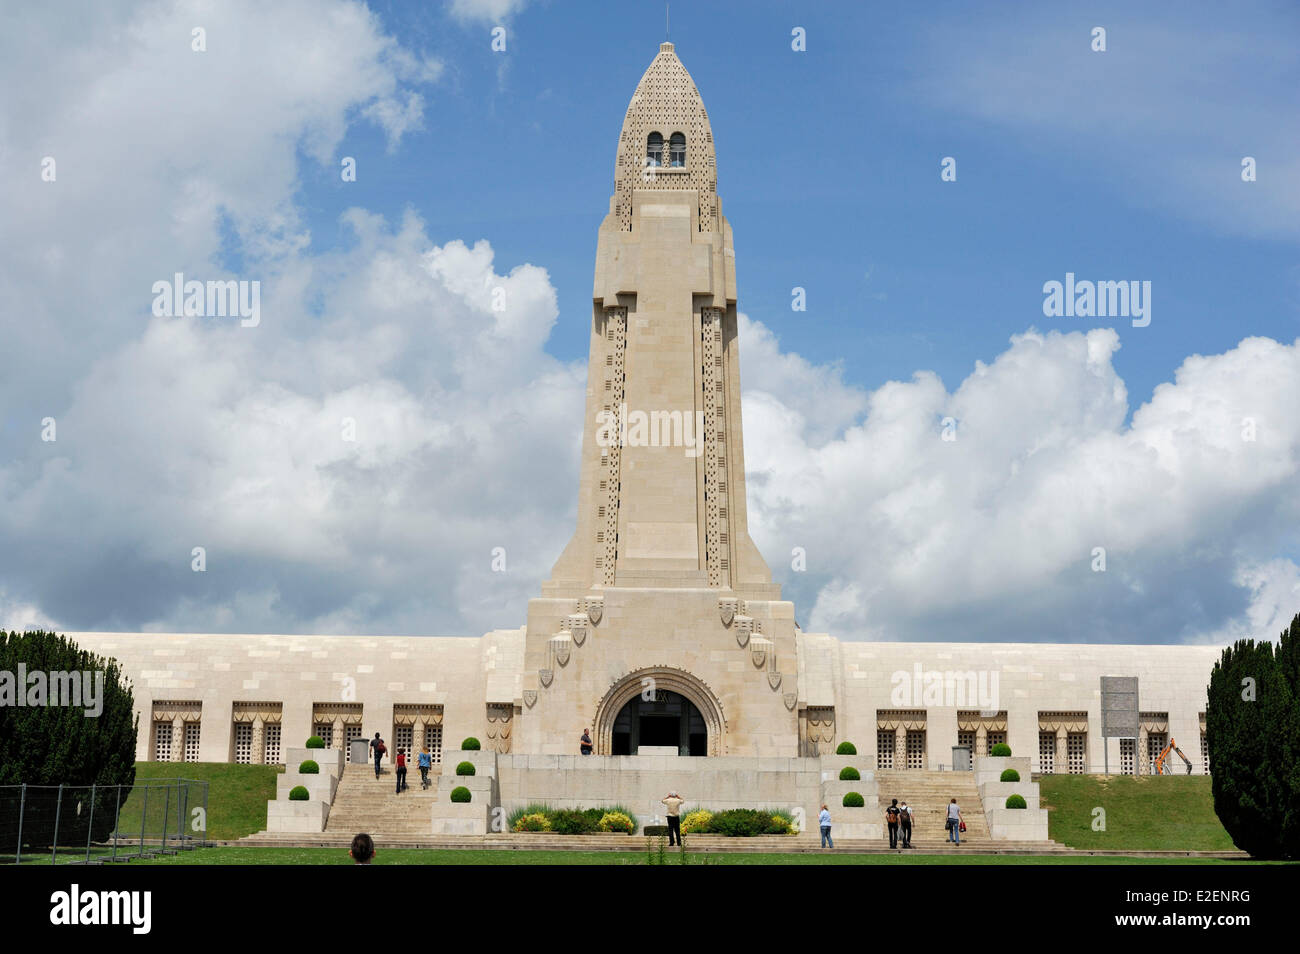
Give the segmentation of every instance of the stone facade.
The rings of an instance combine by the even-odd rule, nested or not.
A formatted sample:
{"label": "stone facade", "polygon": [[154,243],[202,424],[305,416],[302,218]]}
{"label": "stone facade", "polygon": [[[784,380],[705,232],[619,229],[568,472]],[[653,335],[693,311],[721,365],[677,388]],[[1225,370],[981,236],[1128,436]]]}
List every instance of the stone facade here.
{"label": "stone facade", "polygon": [[[514,799],[548,793],[588,727],[598,758],[614,755],[630,736],[620,728],[634,703],[675,705],[691,713],[690,749],[714,757],[742,757],[808,775],[806,799],[813,808],[820,794],[808,764],[849,740],[878,769],[948,767],[960,741],[984,758],[995,740],[1051,771],[1120,769],[1120,745],[1101,748],[1099,682],[1102,675],[1134,675],[1140,679],[1144,732],[1134,769],[1146,764],[1146,741],[1170,734],[1195,756],[1214,647],[931,643],[849,643],[799,630],[747,528],[734,242],[718,196],[716,148],[704,103],[670,44],[664,43],[632,96],[617,149],[614,195],[598,235],[576,529],[519,628],[493,631],[480,638],[73,633],[86,649],[116,657],[134,683],[141,724],[139,759],[274,761],[319,730],[336,750],[357,735],[450,751],[472,734],[507,765],[499,782]],[[690,769],[722,805],[760,798],[766,781],[756,775],[751,795],[703,764]],[[451,826],[479,826],[478,810],[449,806],[442,810]],[[647,800],[657,791],[628,782],[630,795]],[[596,798],[587,790],[558,799]]]}

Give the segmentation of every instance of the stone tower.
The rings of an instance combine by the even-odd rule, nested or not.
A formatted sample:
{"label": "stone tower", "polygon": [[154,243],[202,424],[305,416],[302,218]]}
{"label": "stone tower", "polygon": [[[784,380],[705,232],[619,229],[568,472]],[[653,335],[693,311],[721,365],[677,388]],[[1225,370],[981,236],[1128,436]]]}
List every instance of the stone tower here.
{"label": "stone tower", "polygon": [[[798,703],[797,648],[792,604],[784,602],[747,530],[736,303],[736,271],[732,233],[718,199],[715,143],[701,96],[670,42],[663,44],[641,79],[627,109],[618,143],[613,197],[598,235],[576,531],[543,586],[542,598],[530,601],[511,747],[515,752],[574,753],[583,728],[591,728],[598,755],[619,754],[665,736],[666,719],[679,718],[681,754],[799,755],[806,722]],[[495,695],[507,696],[510,680],[497,678]],[[489,698],[489,707],[505,712],[507,699]]]}
{"label": "stone tower", "polygon": [[731,227],[720,211],[715,150],[708,116],[697,88],[669,43],[664,43],[639,83],[627,110],[618,144],[613,197],[598,236],[577,527],[543,591],[547,595],[583,596],[594,587],[714,587],[745,597],[772,599],[780,594],[747,531],[736,313],[736,272]]}

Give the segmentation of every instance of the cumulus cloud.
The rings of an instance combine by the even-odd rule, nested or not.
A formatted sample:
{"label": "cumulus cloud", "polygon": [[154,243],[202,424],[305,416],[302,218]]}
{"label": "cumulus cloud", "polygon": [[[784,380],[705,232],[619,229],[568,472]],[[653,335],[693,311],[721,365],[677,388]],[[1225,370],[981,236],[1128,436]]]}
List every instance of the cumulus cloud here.
{"label": "cumulus cloud", "polygon": [[[1270,636],[1300,608],[1297,566],[1279,553],[1295,552],[1300,501],[1300,365],[1300,345],[1250,337],[1224,355],[1188,357],[1172,382],[1161,386],[1127,423],[1127,394],[1111,360],[1120,342],[1115,330],[1098,328],[1085,333],[1025,332],[988,366],[982,363],[950,394],[934,374],[919,371],[909,382],[890,382],[865,395],[867,414],[828,442],[800,409],[807,396],[768,392],[751,381],[744,403],[751,523],[757,541],[801,605],[801,618],[812,628],[851,638],[1072,640],[1157,642],[1229,637],[1241,633]],[[790,572],[787,556],[796,545],[807,550],[808,572]],[[751,338],[768,348],[769,332],[750,323],[743,333],[742,352]]]}

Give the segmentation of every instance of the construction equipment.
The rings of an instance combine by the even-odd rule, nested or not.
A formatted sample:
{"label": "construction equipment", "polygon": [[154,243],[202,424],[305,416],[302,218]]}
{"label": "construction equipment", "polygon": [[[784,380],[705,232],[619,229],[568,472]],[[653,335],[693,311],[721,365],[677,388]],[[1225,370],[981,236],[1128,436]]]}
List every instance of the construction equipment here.
{"label": "construction equipment", "polygon": [[1175,753],[1184,761],[1188,775],[1192,774],[1193,764],[1177,746],[1176,741],[1171,737],[1168,743],[1158,756],[1155,763],[1156,774],[1163,775],[1173,774],[1167,762],[1171,753]]}

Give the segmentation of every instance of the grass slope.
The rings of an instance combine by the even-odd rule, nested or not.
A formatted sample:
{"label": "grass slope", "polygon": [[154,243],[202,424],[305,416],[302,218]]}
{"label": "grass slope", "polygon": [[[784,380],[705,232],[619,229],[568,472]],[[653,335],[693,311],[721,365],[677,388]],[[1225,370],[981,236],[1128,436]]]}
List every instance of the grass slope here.
{"label": "grass slope", "polygon": [[[1074,775],[1049,775],[1038,778],[1043,805],[1050,808],[1049,836],[1055,841],[1076,849],[1144,850],[1233,850],[1235,846],[1214,813],[1209,776],[1175,776],[1153,777]],[[1104,808],[1105,831],[1094,831],[1094,810]]]}
{"label": "grass slope", "polygon": [[[176,763],[136,762],[137,786],[122,807],[121,819],[139,818],[143,805],[143,782],[180,777],[209,782],[207,812],[208,836],[213,839],[230,840],[264,830],[266,824],[267,802],[275,798],[277,775],[285,771],[283,766],[216,763]],[[151,793],[150,830],[157,828],[152,822],[166,806],[157,806],[155,796]],[[124,820],[123,829],[129,832],[133,829]]]}

